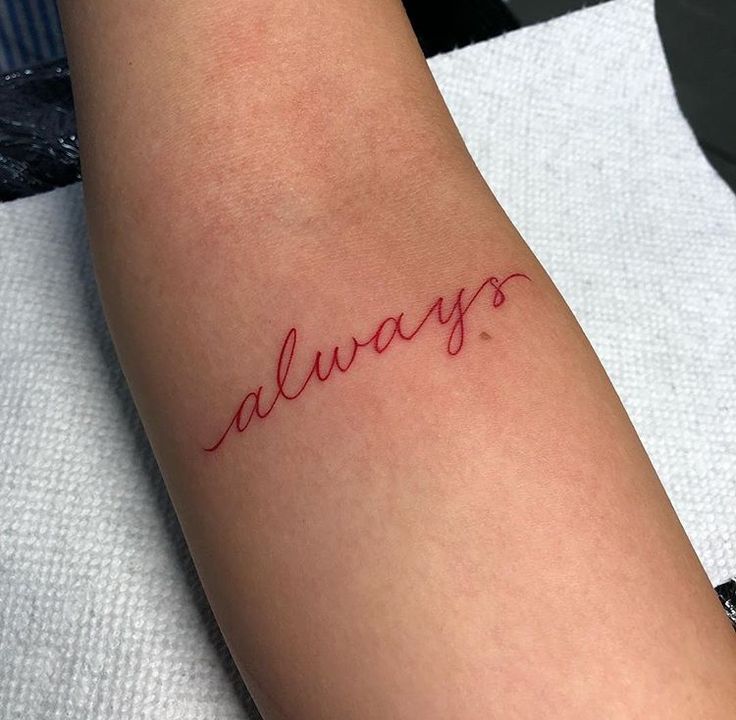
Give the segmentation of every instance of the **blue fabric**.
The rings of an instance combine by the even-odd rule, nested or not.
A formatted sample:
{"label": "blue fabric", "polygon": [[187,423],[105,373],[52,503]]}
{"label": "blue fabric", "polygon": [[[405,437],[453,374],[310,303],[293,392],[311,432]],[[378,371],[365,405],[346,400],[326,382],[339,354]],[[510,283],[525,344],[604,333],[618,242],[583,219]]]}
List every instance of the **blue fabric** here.
{"label": "blue fabric", "polygon": [[0,0],[0,72],[6,72],[60,58],[65,55],[60,23],[55,0]]}

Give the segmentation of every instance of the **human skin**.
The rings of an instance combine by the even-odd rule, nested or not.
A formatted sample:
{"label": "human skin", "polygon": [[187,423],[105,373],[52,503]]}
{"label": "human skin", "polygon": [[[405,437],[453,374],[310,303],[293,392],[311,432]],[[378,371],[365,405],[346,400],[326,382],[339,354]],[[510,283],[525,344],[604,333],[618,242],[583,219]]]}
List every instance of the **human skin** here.
{"label": "human skin", "polygon": [[[104,307],[119,357],[209,600],[236,663],[267,720],[599,718],[733,718],[736,711],[736,642],[721,607],[611,384],[575,319],[477,171],[442,101],[398,1],[331,0],[266,2],[255,0],[61,0],[61,9],[75,92],[91,246]],[[434,315],[411,340],[394,333],[382,352],[366,341],[349,370],[311,381],[293,400],[320,349],[326,354],[372,338],[383,320],[403,314],[406,335],[443,296],[446,322]],[[499,280],[518,272],[495,307],[490,284],[463,317],[463,343],[458,353],[447,352],[463,303],[448,317],[462,287],[467,298],[492,276]],[[214,447],[247,397],[260,387],[261,415]],[[292,327],[298,331],[291,356],[286,344]]]}

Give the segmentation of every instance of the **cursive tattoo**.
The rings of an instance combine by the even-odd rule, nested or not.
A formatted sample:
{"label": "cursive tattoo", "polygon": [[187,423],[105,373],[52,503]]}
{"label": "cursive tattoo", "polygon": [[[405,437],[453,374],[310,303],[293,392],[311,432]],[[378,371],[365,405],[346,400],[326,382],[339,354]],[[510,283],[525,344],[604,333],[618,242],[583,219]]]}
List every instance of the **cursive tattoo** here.
{"label": "cursive tattoo", "polygon": [[506,302],[505,284],[514,279],[532,280],[525,273],[514,272],[499,280],[496,276],[488,276],[469,297],[463,287],[456,294],[454,300],[446,311],[446,299],[441,296],[435,300],[417,323],[408,330],[404,312],[389,316],[380,321],[371,335],[363,341],[352,336],[348,350],[335,346],[327,355],[317,350],[300,383],[294,381],[292,367],[297,348],[298,332],[296,326],[289,329],[282,344],[275,366],[273,397],[268,405],[263,405],[264,384],[244,395],[228,425],[215,442],[202,449],[210,453],[217,451],[232,432],[244,433],[254,420],[264,420],[269,417],[280,400],[293,401],[300,397],[308,387],[316,382],[325,382],[336,372],[347,373],[354,364],[359,353],[365,349],[381,356],[395,341],[412,341],[432,318],[441,326],[450,326],[445,349],[450,356],[455,356],[462,350],[465,340],[465,320],[467,313],[485,291],[489,294],[490,308],[497,309]]}

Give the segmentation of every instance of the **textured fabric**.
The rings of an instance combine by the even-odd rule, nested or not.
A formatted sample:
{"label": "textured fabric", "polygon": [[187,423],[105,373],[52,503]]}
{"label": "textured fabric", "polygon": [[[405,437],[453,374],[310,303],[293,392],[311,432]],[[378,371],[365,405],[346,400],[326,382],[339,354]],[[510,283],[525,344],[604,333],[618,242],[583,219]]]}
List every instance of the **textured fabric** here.
{"label": "textured fabric", "polygon": [[[602,358],[633,419],[713,583],[736,572],[736,458],[734,412],[736,295],[730,285],[736,274],[736,202],[703,157],[677,109],[648,0],[617,0],[430,61],[472,152],[504,206],[559,285]],[[164,488],[139,425],[104,326],[86,248],[79,185],[0,206],[0,659],[0,720],[247,718],[247,701],[212,620]]]}

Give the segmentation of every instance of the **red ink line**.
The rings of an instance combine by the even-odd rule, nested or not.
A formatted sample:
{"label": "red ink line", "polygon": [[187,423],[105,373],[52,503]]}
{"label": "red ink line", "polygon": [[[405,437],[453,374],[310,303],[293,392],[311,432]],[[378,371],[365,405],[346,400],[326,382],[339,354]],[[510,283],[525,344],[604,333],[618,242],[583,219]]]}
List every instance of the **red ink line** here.
{"label": "red ink line", "polygon": [[523,273],[513,273],[500,280],[494,276],[487,277],[468,299],[464,287],[458,291],[450,308],[445,315],[445,298],[440,296],[431,305],[411,331],[407,332],[404,326],[406,314],[390,315],[381,321],[371,336],[362,341],[353,336],[351,340],[352,349],[344,353],[338,345],[327,356],[318,350],[301,384],[289,383],[291,370],[297,346],[298,333],[295,327],[290,328],[285,337],[275,367],[275,392],[269,406],[264,409],[262,397],[264,385],[247,393],[242,399],[228,425],[214,444],[204,447],[205,451],[211,453],[217,451],[232,432],[244,433],[254,419],[265,420],[272,412],[281,398],[285,401],[293,401],[300,397],[314,381],[323,383],[328,381],[335,370],[343,374],[348,372],[355,362],[361,350],[370,347],[377,356],[383,354],[397,338],[403,341],[412,341],[434,316],[439,326],[451,325],[446,347],[447,354],[454,357],[462,350],[465,340],[465,317],[471,308],[486,289],[492,290],[490,309],[497,309],[505,303],[507,297],[502,287],[513,278],[531,279]]}

